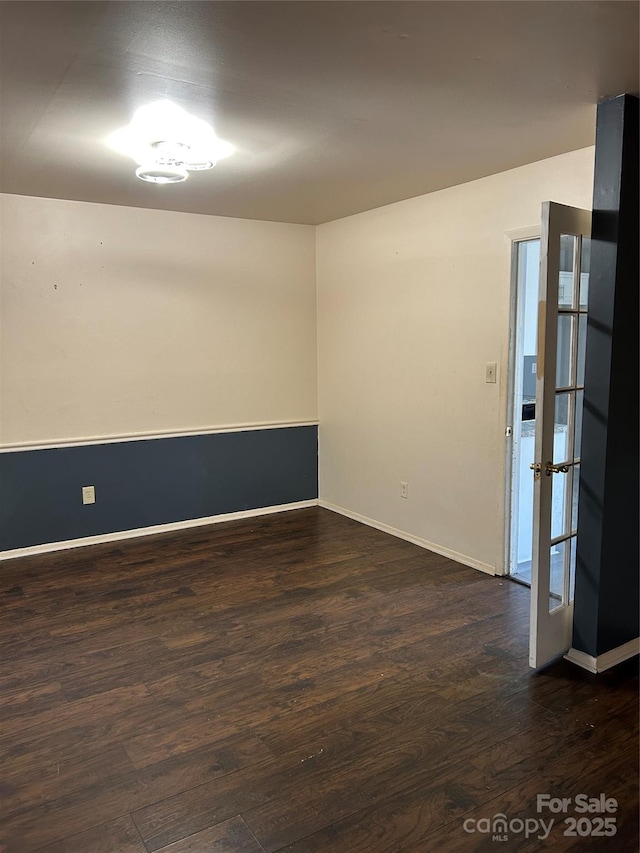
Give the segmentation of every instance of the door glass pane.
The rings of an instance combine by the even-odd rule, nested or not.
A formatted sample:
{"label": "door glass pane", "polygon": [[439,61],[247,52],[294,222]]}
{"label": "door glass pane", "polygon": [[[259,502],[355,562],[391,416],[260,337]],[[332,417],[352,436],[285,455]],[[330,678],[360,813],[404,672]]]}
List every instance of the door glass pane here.
{"label": "door glass pane", "polygon": [[577,360],[576,385],[584,385],[585,363],[587,324],[587,314],[580,314],[578,320]]}
{"label": "door glass pane", "polygon": [[572,399],[575,392],[556,393],[555,406],[554,429],[554,437],[553,460],[555,463],[567,461],[572,461],[570,436],[569,429]]}
{"label": "door glass pane", "polygon": [[570,541],[570,558],[569,581],[568,602],[574,601],[576,563],[576,553],[577,537],[573,536]]}
{"label": "door glass pane", "polygon": [[560,256],[558,290],[558,308],[569,308],[574,307],[574,250],[576,237],[572,235],[566,235],[562,234],[560,238]]}
{"label": "door glass pane", "polygon": [[[553,460],[556,464],[573,460],[570,429],[574,392],[556,394],[556,405],[554,429],[554,445]],[[570,533],[570,475],[562,473],[552,473],[551,537],[553,538]]]}
{"label": "door glass pane", "polygon": [[572,355],[572,338],[574,333],[575,321],[574,316],[569,314],[561,314],[558,316],[557,339],[556,372],[556,388],[566,387],[572,385],[571,367]]}
{"label": "door glass pane", "polygon": [[581,454],[582,423],[583,413],[584,390],[580,390],[576,392],[575,434],[574,447],[574,458],[580,458]]}
{"label": "door glass pane", "polygon": [[586,309],[588,301],[589,278],[590,272],[590,263],[591,241],[588,237],[582,237],[581,256],[580,291],[579,301],[581,309]]}
{"label": "door glass pane", "polygon": [[552,504],[551,527],[551,537],[556,538],[563,535],[567,535],[571,532],[569,528],[570,519],[568,510],[569,496],[568,490],[571,482],[570,478],[571,474],[555,473],[551,475],[552,477]]}
{"label": "door glass pane", "polygon": [[562,605],[564,587],[565,567],[565,560],[567,539],[551,547],[550,554],[550,585],[549,612],[553,611]]}
{"label": "door glass pane", "polygon": [[580,465],[575,465],[572,470],[572,502],[571,525],[571,531],[577,531],[578,513],[579,483],[580,471]]}

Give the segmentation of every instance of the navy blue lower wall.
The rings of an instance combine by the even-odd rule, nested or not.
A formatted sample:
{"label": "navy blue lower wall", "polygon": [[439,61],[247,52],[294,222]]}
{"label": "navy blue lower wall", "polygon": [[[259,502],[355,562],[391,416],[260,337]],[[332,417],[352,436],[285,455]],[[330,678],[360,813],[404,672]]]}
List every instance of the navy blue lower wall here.
{"label": "navy blue lower wall", "polygon": [[[302,426],[189,436],[12,452],[0,454],[0,551],[132,529],[314,499],[318,496],[317,459],[317,426]],[[82,505],[82,486],[95,485],[96,504]]]}

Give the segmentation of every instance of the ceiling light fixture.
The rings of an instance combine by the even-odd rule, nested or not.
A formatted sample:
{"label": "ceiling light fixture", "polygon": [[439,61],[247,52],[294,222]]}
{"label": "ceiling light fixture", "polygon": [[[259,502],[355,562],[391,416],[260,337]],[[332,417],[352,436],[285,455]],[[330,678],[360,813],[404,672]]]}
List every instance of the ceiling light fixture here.
{"label": "ceiling light fixture", "polygon": [[161,184],[182,182],[187,179],[189,172],[212,169],[217,161],[235,152],[234,146],[218,138],[210,125],[188,113],[180,107],[168,100],[162,100],[139,108],[134,115],[130,124],[114,132],[106,140],[111,148],[134,159],[138,165],[136,176],[146,182]]}
{"label": "ceiling light fixture", "polygon": [[187,179],[188,175],[187,170],[182,167],[174,166],[150,165],[142,165],[137,168],[135,172],[136,176],[143,181],[151,183],[164,184],[181,182]]}

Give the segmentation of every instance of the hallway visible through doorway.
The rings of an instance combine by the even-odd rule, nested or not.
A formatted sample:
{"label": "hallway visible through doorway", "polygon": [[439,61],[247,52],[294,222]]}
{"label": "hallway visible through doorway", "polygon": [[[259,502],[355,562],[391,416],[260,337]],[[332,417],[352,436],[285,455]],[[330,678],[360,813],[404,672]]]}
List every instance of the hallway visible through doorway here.
{"label": "hallway visible through doorway", "polygon": [[537,329],[540,251],[540,238],[522,240],[514,244],[514,285],[510,371],[510,383],[511,437],[508,493],[509,503],[509,517],[507,560],[507,572],[512,579],[531,585],[533,510],[533,477],[529,465],[534,461]]}

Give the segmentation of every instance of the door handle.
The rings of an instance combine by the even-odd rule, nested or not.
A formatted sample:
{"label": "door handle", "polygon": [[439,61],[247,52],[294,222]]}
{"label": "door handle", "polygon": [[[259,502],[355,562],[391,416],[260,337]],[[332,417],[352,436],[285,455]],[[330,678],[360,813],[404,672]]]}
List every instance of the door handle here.
{"label": "door handle", "polygon": [[567,463],[559,465],[555,465],[551,462],[547,462],[544,467],[544,472],[546,476],[551,476],[552,473],[568,473],[569,469],[571,463]]}
{"label": "door handle", "polygon": [[534,472],[535,479],[539,479],[543,470],[546,476],[551,476],[552,473],[568,473],[570,468],[578,463],[575,462],[569,462],[558,465],[555,465],[551,462],[547,462],[543,467],[542,463],[536,462],[529,465]]}

